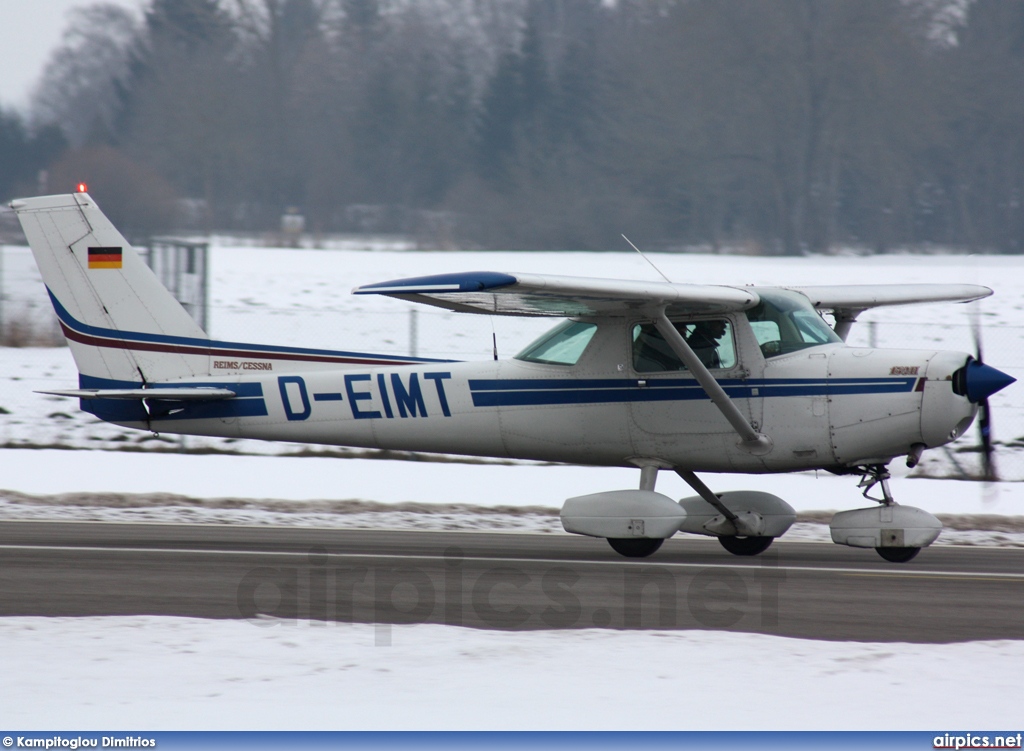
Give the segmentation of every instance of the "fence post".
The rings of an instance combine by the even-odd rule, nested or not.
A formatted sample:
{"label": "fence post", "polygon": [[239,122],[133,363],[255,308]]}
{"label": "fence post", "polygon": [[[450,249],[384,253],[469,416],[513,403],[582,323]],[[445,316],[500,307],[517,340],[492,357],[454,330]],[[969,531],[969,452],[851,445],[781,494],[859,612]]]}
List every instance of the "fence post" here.
{"label": "fence post", "polygon": [[411,357],[418,357],[418,310],[415,308],[410,309],[409,326],[409,351]]}

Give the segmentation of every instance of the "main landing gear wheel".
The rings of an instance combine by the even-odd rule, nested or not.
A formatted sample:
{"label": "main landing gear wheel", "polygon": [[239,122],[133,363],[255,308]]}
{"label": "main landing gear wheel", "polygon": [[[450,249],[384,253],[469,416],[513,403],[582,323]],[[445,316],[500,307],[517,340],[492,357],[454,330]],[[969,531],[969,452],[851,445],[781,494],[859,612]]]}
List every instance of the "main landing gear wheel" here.
{"label": "main landing gear wheel", "polygon": [[876,547],[876,551],[885,561],[896,563],[905,563],[910,561],[920,552],[921,548],[913,547]]}
{"label": "main landing gear wheel", "polygon": [[665,540],[658,538],[608,538],[608,542],[614,551],[625,557],[634,558],[643,558],[651,555],[660,548]]}
{"label": "main landing gear wheel", "polygon": [[747,537],[727,536],[719,536],[718,540],[725,550],[737,556],[755,556],[767,550],[773,542],[774,538],[770,536],[751,536]]}

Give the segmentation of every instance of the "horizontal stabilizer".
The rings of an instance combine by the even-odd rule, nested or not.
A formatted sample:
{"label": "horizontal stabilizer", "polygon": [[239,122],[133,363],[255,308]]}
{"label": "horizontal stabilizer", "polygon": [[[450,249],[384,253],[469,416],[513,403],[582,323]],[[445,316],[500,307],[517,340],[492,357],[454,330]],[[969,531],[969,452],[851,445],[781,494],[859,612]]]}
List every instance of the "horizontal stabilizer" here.
{"label": "horizontal stabilizer", "polygon": [[77,389],[46,391],[39,391],[35,393],[86,399],[153,399],[191,401],[197,401],[220,400],[234,398],[237,393],[228,389],[195,387],[196,388],[161,388],[139,389]]}

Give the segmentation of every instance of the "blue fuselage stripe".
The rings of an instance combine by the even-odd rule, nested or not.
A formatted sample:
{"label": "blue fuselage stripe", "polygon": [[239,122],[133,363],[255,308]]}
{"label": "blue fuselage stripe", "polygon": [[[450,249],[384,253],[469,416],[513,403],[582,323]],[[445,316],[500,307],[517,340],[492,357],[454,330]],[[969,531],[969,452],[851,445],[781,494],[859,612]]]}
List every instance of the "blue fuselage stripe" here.
{"label": "blue fuselage stripe", "polygon": [[[648,380],[637,379],[545,380],[469,380],[474,407],[535,406],[566,404],[703,400],[708,398],[701,386],[692,380],[680,379]],[[736,399],[900,393],[912,392],[917,378],[839,379],[724,379],[719,382],[729,397]]]}

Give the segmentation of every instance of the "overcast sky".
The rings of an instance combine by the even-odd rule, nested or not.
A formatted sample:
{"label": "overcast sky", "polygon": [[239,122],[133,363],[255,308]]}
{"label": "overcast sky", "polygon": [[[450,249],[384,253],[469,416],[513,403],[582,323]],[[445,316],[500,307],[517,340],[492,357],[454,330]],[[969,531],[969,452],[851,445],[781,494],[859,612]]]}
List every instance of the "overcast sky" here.
{"label": "overcast sky", "polygon": [[[95,4],[100,0],[0,0],[0,106],[6,108],[15,107],[23,110],[27,105],[31,91],[52,51],[58,44],[65,26],[67,11],[73,8]],[[147,0],[101,0],[141,10]]]}

